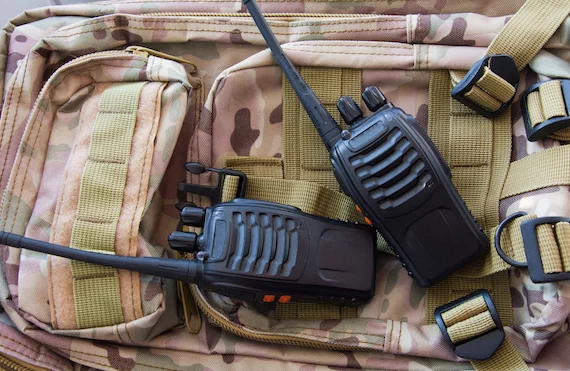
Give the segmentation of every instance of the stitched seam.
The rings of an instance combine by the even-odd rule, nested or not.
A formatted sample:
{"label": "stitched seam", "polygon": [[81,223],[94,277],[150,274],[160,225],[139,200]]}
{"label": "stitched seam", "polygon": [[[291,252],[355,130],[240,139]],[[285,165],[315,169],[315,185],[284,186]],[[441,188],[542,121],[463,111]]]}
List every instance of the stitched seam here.
{"label": "stitched seam", "polygon": [[[291,36],[298,35],[330,34],[357,33],[384,30],[397,30],[406,29],[406,27],[386,27],[388,28],[374,27],[376,28],[363,29],[361,28],[353,30],[333,31],[321,31],[317,33],[313,32],[302,32],[286,33],[274,32],[275,35]],[[128,29],[123,26],[119,27],[108,27],[86,31],[77,32],[65,35],[50,35],[46,37],[46,39],[55,38],[67,38],[72,36],[106,30],[120,29],[129,30],[131,29],[136,30],[147,30],[156,31],[158,28],[129,26]],[[190,31],[195,32],[211,32],[223,34],[229,33],[231,31],[221,31],[217,29],[194,29],[170,28],[164,27],[159,30],[172,31],[177,31],[186,32]],[[248,34],[259,35],[259,31],[240,31],[241,34]]]}
{"label": "stitched seam", "polygon": [[[21,71],[25,71],[25,66],[21,66],[16,77],[12,81],[12,83],[8,91],[10,95],[7,97],[8,101],[6,106],[6,110],[5,114],[6,116],[6,121],[4,126],[2,132],[0,139],[0,146],[3,142],[6,129],[8,122],[8,115],[10,111],[11,104],[13,95],[13,90],[15,86],[21,72]],[[3,162],[2,167],[0,174],[0,182],[3,178],[3,177],[7,161],[11,140],[9,140],[7,146],[6,150],[6,154]],[[17,100],[19,101],[22,89],[20,89],[20,93]],[[11,133],[12,133],[14,129],[11,129]],[[13,136],[10,134],[10,138]],[[27,65],[27,59],[26,62]],[[14,121],[15,123],[15,118]]]}
{"label": "stitched seam", "polygon": [[[285,329],[277,329],[273,331],[277,332],[295,330],[301,329],[302,330],[312,330],[323,331],[347,335],[358,335],[369,336],[380,337],[384,338],[386,335],[375,334],[360,332],[350,332],[334,330],[323,330],[319,328],[309,327],[296,326],[292,326]],[[240,327],[247,329],[251,329],[265,332],[269,332],[269,330],[264,329],[248,325],[241,325]],[[313,336],[312,334],[308,336]]]}
{"label": "stitched seam", "polygon": [[332,52],[318,51],[309,49],[293,48],[295,49],[290,49],[294,51],[308,52],[318,54],[325,54],[346,55],[356,55],[385,56],[399,56],[412,57],[412,55],[410,54],[405,54],[383,53],[377,53],[355,52],[348,52],[350,53],[342,52]]}
{"label": "stitched seam", "polygon": [[[56,200],[56,208],[52,230],[52,232],[57,230],[59,223],[62,203],[58,203]],[[62,200],[66,199],[65,195],[68,189],[67,186],[68,183],[67,180],[69,176],[69,171],[65,171],[63,179],[62,178],[63,186],[61,192],[61,198]],[[53,320],[53,324],[55,328],[59,328],[57,321],[58,317],[57,308],[55,304],[55,300],[52,301],[54,302],[49,305],[53,305],[55,318]],[[74,145],[70,154],[69,158],[72,158],[76,152],[77,148],[77,145]],[[50,267],[51,271],[53,271],[53,257],[49,257]],[[83,106],[81,110],[79,120],[81,124],[81,113],[83,112],[84,106]],[[78,127],[78,131],[77,135],[79,135],[81,125],[79,123]],[[52,279],[54,275],[50,275]]]}
{"label": "stitched seam", "polygon": [[[23,70],[22,85],[20,86],[20,90],[16,101],[17,105],[15,112],[13,121],[11,127],[9,136],[9,140],[6,149],[6,155],[2,166],[0,178],[0,182],[1,182],[6,166],[9,153],[9,149],[10,149],[17,117],[18,115],[18,111],[20,104],[21,95],[23,90],[23,87],[25,83],[27,71],[26,71],[28,64],[29,58],[26,58],[25,64],[22,69]],[[10,109],[10,106],[7,107],[6,117],[8,118],[8,114]],[[6,184],[6,189],[8,187],[9,178]],[[11,204],[11,197],[10,199],[7,206]],[[17,179],[17,172],[14,181],[14,183]],[[4,137],[4,131],[2,134],[2,141]],[[18,79],[14,79],[14,87],[16,80]],[[8,206],[5,210],[9,211]],[[6,223],[3,221],[3,225]]]}
{"label": "stitched seam", "polygon": [[[325,46],[327,47],[332,46],[336,46],[343,47],[352,46],[362,48],[372,48],[376,49],[380,48],[395,49],[404,49],[412,51],[413,49],[413,45],[393,45],[395,46],[389,45],[361,45],[361,43],[368,43],[367,41],[357,42],[335,43],[337,44],[329,43],[325,41],[321,43],[314,43],[300,42],[298,46],[310,46],[321,47]],[[293,45],[291,48],[295,48]]]}
{"label": "stitched seam", "polygon": [[[8,337],[0,333],[0,337],[17,344],[22,347],[31,351],[36,354],[40,354],[47,358],[56,362],[57,363],[53,364],[44,361],[46,364],[54,366],[59,366],[61,365],[61,361],[54,356],[49,354],[50,353],[42,353],[41,350],[47,348],[43,345],[39,345],[39,349],[34,349],[18,340]],[[28,355],[24,354],[16,349],[12,349],[7,347],[6,348],[24,356],[27,358],[31,358]]]}
{"label": "stitched seam", "polygon": [[[26,166],[24,170],[24,178],[22,184],[18,193],[16,194],[21,195],[22,191],[27,179],[28,173],[27,173],[31,160],[34,150],[35,145],[39,136],[40,130],[43,125],[36,125],[38,130],[32,144],[31,149],[32,152],[28,158]],[[89,64],[83,66],[83,68],[71,69],[67,70],[65,75],[60,77],[61,81],[57,84],[52,87],[51,90],[52,91],[59,87],[68,76],[73,72],[79,72],[84,70],[93,66]],[[23,202],[19,201],[15,211],[10,230],[13,230],[18,214],[21,203]],[[128,66],[117,66],[100,63],[99,66],[124,67]],[[44,118],[47,110],[42,112],[42,116],[39,122],[42,123]],[[14,185],[15,187],[18,175],[22,173],[18,171],[14,180]],[[9,201],[5,209],[8,210],[11,203],[12,197]],[[32,125],[36,123],[37,119],[30,123]],[[98,62],[97,60],[92,62],[94,63]],[[18,170],[20,167],[18,165]]]}
{"label": "stitched seam", "polygon": [[[140,202],[142,195],[142,188],[143,186],[142,177],[140,177],[139,187],[139,191],[136,205],[135,209],[132,215],[130,228],[131,232],[131,240],[136,240],[131,242],[138,243],[136,231],[135,232],[134,220],[139,208]],[[157,111],[156,107],[159,103],[159,95],[162,91],[160,85],[156,92],[155,97],[155,109],[153,113],[152,124],[154,127],[154,122],[156,118]],[[143,165],[143,169],[147,168],[148,154],[148,149],[150,144],[150,140],[153,129],[151,126],[151,129],[147,139],[146,147],[147,149],[144,159]],[[134,272],[132,272],[131,279],[131,292],[132,294],[131,299],[133,307],[133,318],[136,318],[135,306],[134,295],[134,281],[133,276]],[[128,336],[132,343],[132,338],[129,332],[128,333],[128,328],[125,323],[125,328]],[[136,249],[135,251],[135,257],[136,255]]]}
{"label": "stitched seam", "polygon": [[[85,27],[91,25],[104,25],[106,22],[114,20],[119,16],[125,18],[130,22],[144,23],[149,21],[148,17],[145,19],[141,19],[132,15],[126,15],[117,13],[112,15],[107,15],[106,17],[59,29],[58,32],[63,32]],[[346,24],[350,25],[355,24],[361,24],[381,22],[405,22],[404,16],[391,16],[398,19],[379,18],[377,19],[354,19],[354,21],[328,21],[322,18],[320,26],[333,26]],[[229,23],[227,22],[196,19],[191,21],[194,23],[210,25],[228,25],[232,26],[239,25],[254,27],[251,21],[246,21],[242,19],[236,19]],[[154,20],[163,24],[188,24],[188,20],[178,20],[174,19],[164,20],[157,17]],[[272,25],[272,28],[284,28],[288,29],[302,27],[313,26],[313,24],[303,24],[291,25],[289,21],[287,25]],[[128,26],[115,26],[114,28],[119,28],[123,27],[127,29],[131,27]]]}

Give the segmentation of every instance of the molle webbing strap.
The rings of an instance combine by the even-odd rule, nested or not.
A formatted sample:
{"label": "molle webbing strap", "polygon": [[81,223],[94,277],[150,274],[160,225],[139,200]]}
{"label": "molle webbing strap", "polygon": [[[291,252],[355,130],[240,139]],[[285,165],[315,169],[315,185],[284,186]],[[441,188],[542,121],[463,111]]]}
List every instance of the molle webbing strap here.
{"label": "molle webbing strap", "polygon": [[277,319],[332,319],[355,318],[357,317],[357,307],[338,306],[326,304],[314,303],[277,303],[276,308],[276,312],[275,314]]}
{"label": "molle webbing strap", "polygon": [[[503,28],[491,43],[487,50],[486,55],[497,54],[508,54],[513,58],[519,70],[522,70],[539,51],[550,38],[566,18],[570,10],[570,1],[566,0],[527,0],[525,3]],[[465,76],[465,72],[450,71],[452,78],[455,83],[459,81]],[[492,86],[501,89],[495,84],[491,83]]]}
{"label": "molle webbing strap", "polygon": [[[284,179],[301,180],[315,182],[334,190],[339,190],[339,186],[334,176],[328,153],[314,126],[285,76],[283,76],[283,134],[284,156]],[[324,106],[341,126],[346,127],[340,118],[336,105],[340,96],[346,95],[350,96],[358,103],[361,99],[361,70],[341,68],[301,67],[299,72],[322,102]]]}
{"label": "molle webbing strap", "polygon": [[[344,220],[358,221],[364,223],[362,215],[357,212],[351,199],[347,196],[339,192],[333,191],[316,183],[301,181],[248,176],[246,192],[246,198],[274,202],[294,206],[299,208],[304,212],[320,216]],[[222,197],[222,202],[226,202],[236,197],[238,178],[227,176],[224,182]]]}
{"label": "molle webbing strap", "polygon": [[[528,0],[503,28],[488,47],[485,55],[506,54],[512,57],[519,71],[523,69],[540,50],[563,22],[570,11],[570,0]],[[504,104],[509,102],[515,96],[515,87],[508,81],[493,72],[488,68],[484,66],[484,74],[472,87],[470,91],[465,93],[464,97],[486,110],[492,112],[497,111]],[[467,74],[459,71],[449,71],[454,84],[459,83]]]}
{"label": "molle webbing strap", "polygon": [[503,28],[488,47],[487,54],[508,54],[512,56],[519,70],[522,70],[539,51],[550,38],[566,18],[570,11],[570,2],[567,0],[527,0],[524,4]]}
{"label": "molle webbing strap", "polygon": [[[89,156],[83,172],[78,200],[77,216],[73,225],[70,246],[74,248],[114,254],[115,236],[117,224],[122,206],[127,170],[140,95],[144,82],[118,84],[107,89],[103,92],[94,124],[89,151]],[[92,328],[112,325],[124,322],[120,297],[118,271],[114,269],[72,260],[71,265],[77,328]]]}
{"label": "molle webbing strap", "polygon": [[[476,296],[442,313],[441,316],[445,324],[446,330],[452,342],[456,344],[473,339],[497,328],[485,301],[482,296]],[[506,337],[493,356],[486,360],[482,361],[471,360],[471,362],[475,370],[483,371],[502,370],[509,370],[520,371],[529,369],[514,346],[513,346]],[[496,300],[492,299],[496,306]],[[504,325],[504,319],[500,316]]]}
{"label": "molle webbing strap", "polygon": [[[361,213],[357,212],[355,205],[350,197],[340,192],[334,191],[317,183],[295,180],[290,180],[273,177],[273,175],[282,174],[282,160],[274,158],[255,158],[238,156],[238,157],[225,157],[225,167],[244,172],[248,177],[246,192],[246,198],[274,202],[294,206],[307,213],[333,219],[346,220],[352,222],[365,223],[364,218]],[[226,202],[236,197],[238,182],[238,178],[229,176],[224,181],[222,193],[222,202]],[[384,239],[377,233],[377,249],[390,254],[394,254]]]}
{"label": "molle webbing strap", "polygon": [[499,223],[499,196],[505,180],[509,166],[511,147],[511,134],[510,111],[493,119],[486,119],[448,96],[452,85],[446,71],[437,71],[432,73],[430,81],[429,102],[429,114],[428,133],[438,148],[451,169],[453,176],[453,183],[471,211],[485,230],[489,230]]}
{"label": "molle webbing strap", "polygon": [[532,154],[521,159],[511,163],[501,195],[501,199],[539,189],[553,186],[570,185],[570,147],[564,144],[563,146],[553,147],[543,151]]}
{"label": "molle webbing strap", "polygon": [[[451,83],[448,71],[434,71],[430,78],[429,101],[429,114],[428,133],[438,148],[451,169],[453,183],[469,209],[490,236],[499,221],[499,196],[505,180],[510,160],[511,142],[510,110],[502,115],[493,119],[485,118],[450,97]],[[508,278],[505,271],[508,267],[493,250],[483,258],[469,264],[460,271],[442,282],[428,289],[426,301],[426,312],[428,321],[433,320],[432,314],[436,307],[449,302],[477,289],[485,288],[491,293],[501,317],[507,322],[512,321],[512,310]]]}
{"label": "molle webbing strap", "polygon": [[425,304],[426,324],[435,324],[435,319],[433,315],[435,309],[440,306],[447,303],[458,299],[480,289],[486,289],[489,293],[492,299],[504,325],[511,326],[514,322],[510,290],[507,271],[505,270],[488,276],[479,278],[466,278],[455,274],[447,278],[443,281],[428,289]]}

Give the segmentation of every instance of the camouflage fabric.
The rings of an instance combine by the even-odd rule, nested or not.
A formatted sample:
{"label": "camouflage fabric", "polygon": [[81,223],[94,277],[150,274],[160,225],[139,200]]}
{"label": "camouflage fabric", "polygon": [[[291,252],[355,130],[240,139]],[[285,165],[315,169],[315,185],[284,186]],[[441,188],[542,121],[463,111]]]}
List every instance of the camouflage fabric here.
{"label": "camouflage fabric", "polygon": [[[190,61],[198,67],[187,81],[201,80],[185,95],[172,84],[162,98],[162,130],[157,136],[148,201],[139,230],[137,255],[169,255],[166,237],[177,225],[176,184],[187,176],[182,165],[187,161],[199,161],[212,166],[222,166],[225,156],[283,157],[282,134],[282,75],[249,17],[178,13],[245,13],[240,2],[127,1],[38,9],[17,18],[2,31],[0,45],[0,78],[3,103],[0,122],[0,191],[6,194],[2,208],[2,227],[38,239],[49,240],[54,210],[82,111],[94,96],[90,88],[60,90],[62,94],[36,104],[40,91],[65,63],[83,55],[140,44]],[[141,275],[141,299],[145,316],[118,326],[79,330],[57,330],[50,321],[47,281],[47,256],[3,248],[0,269],[0,353],[48,370],[141,370],[264,369],[309,370],[358,368],[387,370],[450,370],[471,369],[471,365],[453,354],[436,326],[425,324],[425,289],[418,287],[394,257],[381,253],[378,259],[376,294],[372,301],[358,310],[358,318],[338,320],[276,320],[274,306],[239,302],[193,288],[194,299],[202,311],[203,325],[196,335],[185,328],[173,282]],[[427,126],[429,71],[441,69],[468,70],[523,1],[493,2],[459,1],[331,1],[278,2],[261,0],[260,5],[265,12],[313,13],[336,13],[332,19],[291,15],[270,18],[270,24],[295,65],[362,69],[362,86],[378,85],[391,101]],[[505,333],[531,367],[538,369],[566,369],[570,363],[570,283],[534,284],[523,269],[511,269],[510,276],[515,322]],[[570,190],[566,185],[503,199],[500,204],[501,218],[519,210],[545,215],[569,216]],[[511,161],[562,143],[549,139],[532,143],[526,140],[518,100],[523,90],[545,76],[525,68],[513,107],[513,141]],[[89,73],[122,81],[150,76],[140,57],[131,55],[124,70],[102,69]],[[539,53],[562,64],[570,62],[570,45],[564,25]],[[42,147],[30,140],[32,110],[48,111],[58,101],[60,109],[41,134]],[[178,81],[183,65],[171,64],[157,74]],[[79,87],[82,75],[71,76],[64,86]],[[208,177],[191,177],[193,182],[208,183]],[[371,13],[364,17],[351,17],[350,13]],[[207,206],[207,201],[195,197],[194,202]],[[15,175],[31,174],[27,182]]]}

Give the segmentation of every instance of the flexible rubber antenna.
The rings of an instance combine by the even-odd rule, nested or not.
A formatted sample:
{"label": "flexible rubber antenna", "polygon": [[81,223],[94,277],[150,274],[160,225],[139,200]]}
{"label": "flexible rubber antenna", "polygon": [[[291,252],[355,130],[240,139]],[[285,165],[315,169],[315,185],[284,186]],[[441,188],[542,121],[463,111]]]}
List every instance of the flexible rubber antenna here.
{"label": "flexible rubber antenna", "polygon": [[202,263],[195,260],[190,260],[142,257],[132,257],[112,255],[81,250],[37,240],[6,232],[0,231],[0,244],[18,248],[23,248],[43,253],[86,262],[114,268],[136,271],[140,273],[178,280],[190,283],[198,283],[201,279],[202,267]]}
{"label": "flexible rubber antenna", "polygon": [[285,54],[268,25],[257,4],[254,0],[243,0],[243,3],[247,8],[270,49],[276,61],[289,81],[292,87],[317,130],[326,147],[329,151],[340,138],[341,128],[328,111],[326,110],[313,91],[303,79]]}

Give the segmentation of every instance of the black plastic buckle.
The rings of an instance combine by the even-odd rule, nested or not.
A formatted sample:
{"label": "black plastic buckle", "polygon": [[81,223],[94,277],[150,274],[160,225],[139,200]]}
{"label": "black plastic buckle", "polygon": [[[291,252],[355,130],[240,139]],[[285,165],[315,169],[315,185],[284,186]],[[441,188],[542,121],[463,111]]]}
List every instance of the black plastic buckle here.
{"label": "black plastic buckle", "polygon": [[570,280],[570,272],[552,273],[545,273],[543,267],[542,260],[538,244],[538,239],[536,231],[536,226],[543,224],[548,224],[553,225],[559,222],[566,222],[570,223],[570,218],[558,217],[542,217],[523,222],[521,225],[521,231],[525,248],[525,252],[531,280],[536,283],[541,283],[565,280]]}
{"label": "black plastic buckle", "polygon": [[[501,344],[505,336],[502,324],[493,302],[487,290],[478,290],[462,298],[436,308],[434,315],[437,323],[446,341],[452,348],[455,354],[463,358],[473,360],[484,360],[489,358],[494,354]],[[488,332],[471,339],[456,344],[452,342],[448,334],[447,329],[442,317],[442,313],[477,296],[482,296],[485,301],[492,318],[495,323],[496,328]]]}
{"label": "black plastic buckle", "polygon": [[560,80],[562,92],[564,99],[567,116],[558,117],[554,117],[543,122],[533,127],[530,118],[527,100],[529,94],[538,90],[541,85],[552,80],[543,81],[536,84],[525,90],[520,99],[521,109],[528,141],[537,141],[552,133],[570,126],[570,116],[568,116],[570,109],[570,80],[564,79],[555,79],[553,80]]}
{"label": "black plastic buckle", "polygon": [[185,164],[185,168],[192,174],[198,175],[207,171],[214,172],[218,174],[217,184],[212,186],[208,185],[201,185],[184,182],[180,182],[178,186],[178,202],[175,206],[180,210],[187,206],[196,206],[192,203],[186,200],[186,195],[189,193],[198,195],[208,197],[212,200],[212,205],[220,204],[222,193],[222,187],[226,176],[234,176],[238,177],[238,188],[236,198],[244,198],[247,184],[247,176],[242,172],[225,168],[222,169],[210,168],[198,163],[190,162]]}
{"label": "black plastic buckle", "polygon": [[513,86],[517,90],[519,81],[519,72],[515,62],[510,55],[502,54],[495,54],[486,56],[474,64],[463,79],[452,89],[451,96],[455,99],[482,115],[489,118],[494,117],[504,112],[512,102],[514,95],[509,101],[502,104],[498,110],[494,111],[490,111],[475,103],[465,96],[483,75],[485,66],[491,69],[492,72],[498,75]]}
{"label": "black plastic buckle", "polygon": [[546,224],[554,225],[559,222],[566,222],[570,223],[570,218],[558,217],[545,217],[537,218],[522,222],[520,227],[527,261],[526,263],[515,261],[508,257],[501,248],[500,237],[504,228],[515,218],[527,215],[523,212],[517,212],[509,216],[501,222],[495,233],[495,247],[500,257],[510,265],[521,268],[528,268],[531,280],[536,283],[542,283],[566,280],[570,280],[570,272],[552,273],[545,273],[543,267],[542,260],[538,243],[538,239],[536,229],[537,225]]}

